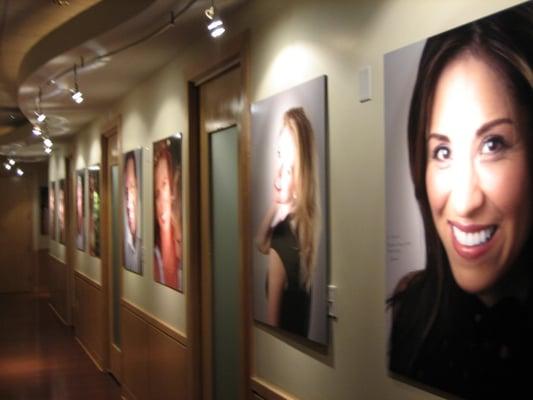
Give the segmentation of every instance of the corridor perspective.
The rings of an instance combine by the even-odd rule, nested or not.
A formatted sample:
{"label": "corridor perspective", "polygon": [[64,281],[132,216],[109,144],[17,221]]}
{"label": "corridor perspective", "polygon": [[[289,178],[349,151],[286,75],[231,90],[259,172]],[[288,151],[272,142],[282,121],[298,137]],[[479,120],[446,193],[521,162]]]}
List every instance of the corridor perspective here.
{"label": "corridor perspective", "polygon": [[48,303],[49,299],[48,295],[30,294],[0,294],[0,399],[5,400],[120,400],[120,387],[110,375],[100,372],[76,341],[72,329],[63,325],[54,313]]}
{"label": "corridor perspective", "polygon": [[533,355],[533,273],[528,263],[533,253],[533,117],[533,0],[0,0],[0,400],[435,400],[445,398],[512,398],[512,387],[533,400],[529,363]]}

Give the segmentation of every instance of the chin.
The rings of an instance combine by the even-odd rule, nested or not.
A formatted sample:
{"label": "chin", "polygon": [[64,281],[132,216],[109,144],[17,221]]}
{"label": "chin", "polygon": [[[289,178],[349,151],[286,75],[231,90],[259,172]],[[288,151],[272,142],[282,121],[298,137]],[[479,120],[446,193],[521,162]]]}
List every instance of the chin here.
{"label": "chin", "polygon": [[[460,288],[466,292],[471,294],[478,295],[486,293],[491,291],[499,280],[499,276],[497,274],[493,274],[487,271],[472,270],[477,267],[460,267],[458,268],[452,268],[452,273],[455,281]],[[476,268],[482,268],[481,266]]]}

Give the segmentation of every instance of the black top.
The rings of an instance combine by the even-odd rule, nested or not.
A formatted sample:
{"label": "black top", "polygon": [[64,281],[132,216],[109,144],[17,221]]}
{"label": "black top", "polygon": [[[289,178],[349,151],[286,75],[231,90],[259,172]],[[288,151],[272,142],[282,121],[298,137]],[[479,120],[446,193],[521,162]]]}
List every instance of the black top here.
{"label": "black top", "polygon": [[425,340],[415,319],[420,318],[424,319],[420,301],[422,292],[426,289],[423,278],[413,280],[394,304],[394,318],[390,346],[390,369],[394,372],[436,388],[467,399],[533,398],[533,386],[530,381],[533,376],[531,364],[533,353],[533,319],[531,298],[525,301],[520,301],[515,298],[505,298],[492,307],[487,307],[474,295],[466,293],[456,285],[452,285],[449,295],[443,297],[443,303],[450,307],[440,307],[435,320]]}
{"label": "black top", "polygon": [[291,228],[289,216],[274,227],[271,239],[271,247],[279,256],[282,262],[287,278],[287,284],[283,291],[280,312],[279,327],[293,333],[305,336],[308,334],[310,310],[310,294],[300,282],[300,258],[298,241]]}

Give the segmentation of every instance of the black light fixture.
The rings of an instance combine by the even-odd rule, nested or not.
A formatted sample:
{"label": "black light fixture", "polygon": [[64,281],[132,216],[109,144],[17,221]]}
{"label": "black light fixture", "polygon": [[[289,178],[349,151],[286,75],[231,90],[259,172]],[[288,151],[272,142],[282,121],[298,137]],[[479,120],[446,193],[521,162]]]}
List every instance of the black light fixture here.
{"label": "black light fixture", "polygon": [[82,103],[84,100],[82,92],[79,89],[78,79],[77,74],[77,65],[75,64],[73,69],[74,77],[74,89],[70,89],[72,100],[78,104]]}
{"label": "black light fixture", "polygon": [[44,121],[46,118],[46,116],[41,110],[42,92],[40,87],[39,90],[37,102],[37,110],[34,112],[37,117],[37,121],[40,123],[44,122]]}

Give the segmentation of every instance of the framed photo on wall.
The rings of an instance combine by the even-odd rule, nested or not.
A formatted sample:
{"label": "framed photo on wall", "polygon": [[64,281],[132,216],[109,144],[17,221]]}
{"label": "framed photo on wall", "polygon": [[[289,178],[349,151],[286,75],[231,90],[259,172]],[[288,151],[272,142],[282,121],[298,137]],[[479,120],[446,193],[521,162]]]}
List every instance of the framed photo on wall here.
{"label": "framed photo on wall", "polygon": [[50,239],[56,240],[56,186],[56,182],[50,182],[49,195],[49,206],[48,204],[49,212],[49,231]]}
{"label": "framed photo on wall", "polygon": [[183,251],[182,234],[182,169],[181,154],[182,144],[181,133],[153,143],[153,165],[154,237],[153,272],[155,281],[183,293],[184,278],[182,256]]}
{"label": "framed photo on wall", "polygon": [[49,235],[49,190],[47,186],[41,186],[39,190],[39,208],[40,214],[39,212],[40,226],[40,235]]}
{"label": "framed photo on wall", "polygon": [[508,398],[533,396],[529,374],[533,350],[533,278],[531,264],[533,253],[533,119],[531,115],[533,100],[533,2],[527,2],[384,55],[385,111],[386,207],[386,266],[389,343],[388,363],[390,371],[396,376],[463,398]]}
{"label": "framed photo on wall", "polygon": [[58,219],[59,237],[59,241],[62,245],[66,243],[65,214],[65,195],[66,197],[65,189],[66,191],[65,179],[59,179],[58,198],[57,202],[58,214]]}
{"label": "framed photo on wall", "polygon": [[124,266],[128,270],[142,275],[142,240],[141,236],[142,228],[142,207],[141,203],[142,193],[142,149],[135,149],[124,154],[123,164],[124,170],[124,204]]}
{"label": "framed photo on wall", "polygon": [[327,291],[328,274],[327,165],[327,109],[326,100],[327,80],[324,75],[286,91],[252,104],[251,171],[251,214],[253,245],[253,306],[255,320],[324,345],[328,343]]}
{"label": "framed photo on wall", "polygon": [[85,250],[85,187],[85,170],[84,169],[76,171],[76,245],[77,249],[81,250]]}
{"label": "framed photo on wall", "polygon": [[100,166],[97,164],[88,167],[88,203],[89,207],[88,218],[88,249],[91,256],[100,257],[100,211],[101,207],[100,188]]}

